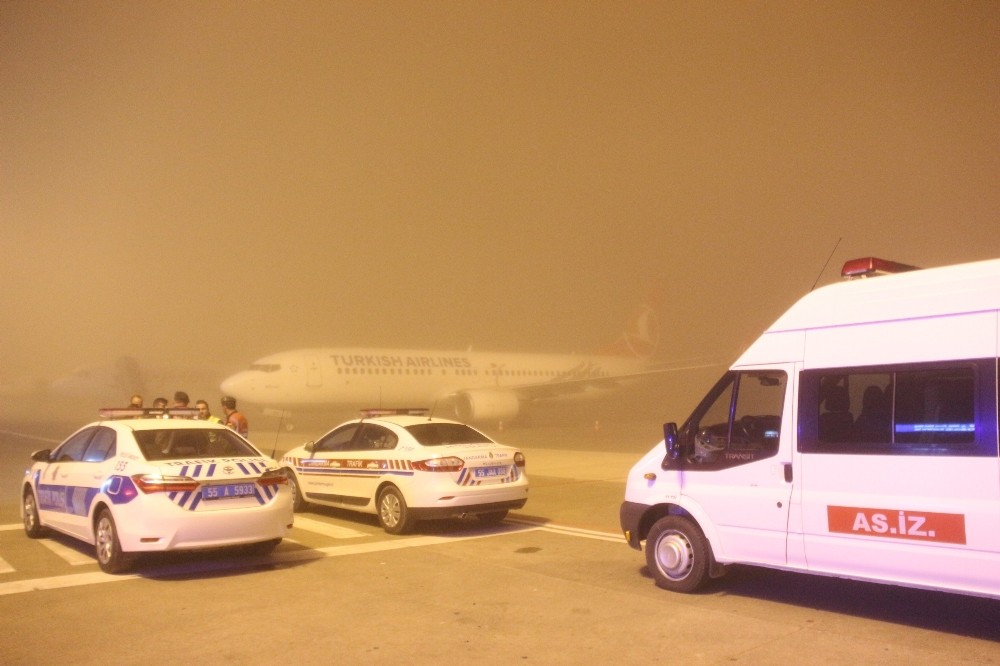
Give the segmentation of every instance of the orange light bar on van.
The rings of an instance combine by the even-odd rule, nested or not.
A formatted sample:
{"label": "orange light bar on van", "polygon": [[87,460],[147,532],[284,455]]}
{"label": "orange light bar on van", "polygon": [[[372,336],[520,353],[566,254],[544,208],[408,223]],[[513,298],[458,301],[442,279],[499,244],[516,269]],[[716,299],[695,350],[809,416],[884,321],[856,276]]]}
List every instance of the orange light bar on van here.
{"label": "orange light bar on van", "polygon": [[841,276],[848,279],[890,274],[919,270],[919,267],[873,257],[867,257],[848,260],[843,266]]}

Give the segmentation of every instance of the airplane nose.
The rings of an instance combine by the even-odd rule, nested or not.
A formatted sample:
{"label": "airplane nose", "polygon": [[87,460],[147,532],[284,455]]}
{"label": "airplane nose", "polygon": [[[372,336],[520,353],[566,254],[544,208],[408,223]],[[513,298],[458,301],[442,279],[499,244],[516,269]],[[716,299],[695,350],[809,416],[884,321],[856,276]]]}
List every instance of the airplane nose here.
{"label": "airplane nose", "polygon": [[225,379],[221,382],[220,387],[222,393],[239,399],[245,399],[245,389],[247,385],[245,372],[240,372]]}

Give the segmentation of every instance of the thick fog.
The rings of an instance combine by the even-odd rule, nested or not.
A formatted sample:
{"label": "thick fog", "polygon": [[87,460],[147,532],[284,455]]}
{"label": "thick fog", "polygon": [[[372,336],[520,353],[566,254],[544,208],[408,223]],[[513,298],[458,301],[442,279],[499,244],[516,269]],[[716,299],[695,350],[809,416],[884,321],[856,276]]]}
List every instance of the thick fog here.
{"label": "thick fog", "polygon": [[0,373],[6,412],[16,407],[23,391],[91,364],[134,358],[149,378],[146,399],[181,388],[218,394],[218,381],[267,353],[304,346],[394,346],[585,353],[614,338],[637,303],[654,297],[661,310],[663,360],[710,357],[729,361],[812,284],[834,282],[845,259],[872,254],[926,267],[1000,256],[1000,5],[992,2],[771,3],[463,2],[6,2],[0,5]]}

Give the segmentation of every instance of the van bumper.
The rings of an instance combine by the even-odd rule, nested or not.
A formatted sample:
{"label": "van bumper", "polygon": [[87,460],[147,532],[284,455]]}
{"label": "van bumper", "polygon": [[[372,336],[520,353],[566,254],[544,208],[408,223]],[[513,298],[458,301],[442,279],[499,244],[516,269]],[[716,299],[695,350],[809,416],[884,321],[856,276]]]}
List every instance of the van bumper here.
{"label": "van bumper", "polygon": [[624,501],[621,505],[619,515],[621,529],[629,546],[637,550],[641,550],[640,542],[645,535],[640,532],[640,528],[643,516],[649,508],[648,505],[628,501]]}

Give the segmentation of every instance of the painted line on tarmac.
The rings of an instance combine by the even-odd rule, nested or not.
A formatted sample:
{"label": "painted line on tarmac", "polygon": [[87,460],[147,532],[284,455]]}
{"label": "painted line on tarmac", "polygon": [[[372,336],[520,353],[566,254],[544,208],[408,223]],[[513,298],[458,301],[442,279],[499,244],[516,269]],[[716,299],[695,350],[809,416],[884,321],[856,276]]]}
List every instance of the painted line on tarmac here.
{"label": "painted line on tarmac", "polygon": [[31,579],[0,584],[0,596],[27,592],[59,589],[73,587],[135,579],[141,577],[137,574],[125,575],[114,575],[101,572],[84,573],[44,578]]}
{"label": "painted line on tarmac", "polygon": [[6,573],[10,573],[16,570],[0,556],[0,574]]}
{"label": "painted line on tarmac", "polygon": [[21,530],[24,526],[20,523],[16,523],[12,524],[8,524],[0,525],[0,531],[6,531]]}
{"label": "painted line on tarmac", "polygon": [[[620,542],[623,537],[609,533],[507,518],[504,523],[513,528],[490,533],[467,536],[424,536],[399,538],[381,542],[345,545],[287,551],[277,551],[267,556],[241,559],[234,561],[212,561],[157,568],[135,574],[117,575],[95,572],[0,583],[0,596],[29,592],[148,578],[182,575],[186,576],[267,566],[291,565],[296,563],[335,557],[391,551],[417,547],[440,545],[501,536],[530,531],[542,531],[580,538]],[[291,543],[295,540],[285,539]]]}
{"label": "painted line on tarmac", "polygon": [[273,566],[335,557],[445,544],[497,536],[536,529],[529,527],[525,529],[508,530],[462,537],[437,536],[407,537],[383,542],[289,551],[277,551],[267,556],[244,558],[238,560],[197,562],[146,570],[141,573],[118,575],[95,572],[0,583],[0,596],[30,592],[149,578],[161,578],[173,576],[188,576],[207,573]]}
{"label": "painted line on tarmac", "polygon": [[93,564],[96,558],[91,554],[85,554],[59,542],[47,539],[42,539],[37,542],[49,550],[58,557],[70,565],[77,566],[87,564]]}
{"label": "painted line on tarmac", "polygon": [[346,527],[339,526],[303,516],[295,515],[292,527],[338,539],[346,539],[370,536],[363,532]]}
{"label": "painted line on tarmac", "polygon": [[514,518],[507,518],[505,522],[529,526],[544,531],[591,539],[614,542],[621,542],[625,538],[621,535],[617,534],[551,524]]}

